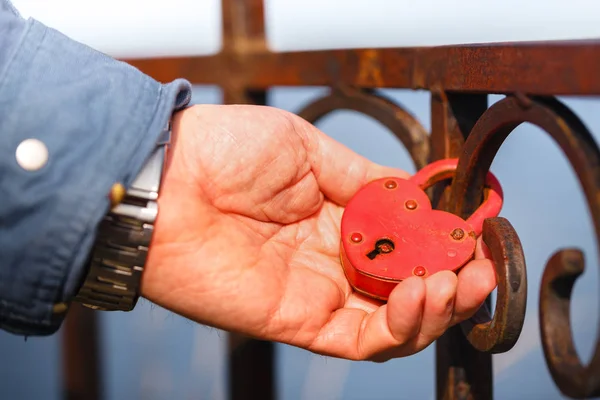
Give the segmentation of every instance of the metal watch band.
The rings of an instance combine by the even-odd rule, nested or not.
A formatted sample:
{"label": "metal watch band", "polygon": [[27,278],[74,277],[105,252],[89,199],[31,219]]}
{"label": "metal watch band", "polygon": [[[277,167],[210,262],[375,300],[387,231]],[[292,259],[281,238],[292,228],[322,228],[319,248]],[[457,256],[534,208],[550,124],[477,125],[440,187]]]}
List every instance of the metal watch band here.
{"label": "metal watch band", "polygon": [[97,237],[90,255],[88,271],[82,286],[73,300],[91,308],[106,311],[131,311],[135,306],[139,297],[139,288],[154,228],[154,223],[158,214],[157,200],[160,187],[167,148],[170,142],[170,123],[163,133],[155,149],[119,204],[112,208],[100,223],[97,233]]}

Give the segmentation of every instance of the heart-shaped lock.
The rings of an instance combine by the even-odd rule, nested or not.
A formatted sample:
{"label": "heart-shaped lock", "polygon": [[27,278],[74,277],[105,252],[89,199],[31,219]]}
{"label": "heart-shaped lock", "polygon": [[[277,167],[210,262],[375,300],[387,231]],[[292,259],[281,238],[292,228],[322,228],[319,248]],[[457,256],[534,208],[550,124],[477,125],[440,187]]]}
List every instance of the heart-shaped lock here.
{"label": "heart-shaped lock", "polygon": [[426,277],[442,270],[456,271],[473,258],[477,237],[481,234],[484,220],[498,215],[502,207],[503,195],[499,181],[489,172],[486,178],[486,196],[481,206],[466,220],[448,212],[432,209],[431,203],[424,190],[438,182],[453,177],[458,163],[458,159],[443,159],[427,165],[409,179],[390,177],[374,180],[359,190],[346,206],[341,223],[341,262],[348,281],[356,291],[377,299],[386,300],[393,289],[399,282],[411,276]]}

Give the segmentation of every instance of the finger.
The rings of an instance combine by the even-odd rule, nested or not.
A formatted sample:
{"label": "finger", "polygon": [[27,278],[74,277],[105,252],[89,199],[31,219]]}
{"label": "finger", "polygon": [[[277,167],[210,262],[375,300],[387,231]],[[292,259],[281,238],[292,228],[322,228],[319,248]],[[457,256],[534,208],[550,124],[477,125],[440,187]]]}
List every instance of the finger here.
{"label": "finger", "polygon": [[490,250],[483,240],[481,236],[477,238],[476,247],[474,258],[477,259],[491,259],[491,252]]}
{"label": "finger", "polygon": [[359,309],[345,308],[336,311],[330,320],[321,330],[309,349],[321,354],[357,360],[363,360],[371,358],[378,354],[397,349],[407,343],[419,332],[425,300],[425,282],[419,278],[410,278],[397,285],[390,296],[386,305],[380,307],[372,314]]}
{"label": "finger", "polygon": [[426,298],[422,322],[419,336],[416,342],[416,350],[419,351],[428,346],[446,331],[450,325],[454,311],[458,279],[455,273],[450,271],[441,271],[429,277],[425,280],[426,288]]}
{"label": "finger", "polygon": [[452,324],[459,323],[472,316],[481,306],[489,295],[494,289],[496,285],[496,276],[492,261],[488,259],[481,259],[479,260],[474,260],[467,264],[458,274],[458,280],[456,300],[453,320]]}
{"label": "finger", "polygon": [[443,271],[435,274],[425,280],[426,294],[421,324],[419,331],[414,333],[410,340],[405,343],[402,347],[390,349],[373,357],[373,361],[384,361],[417,353],[426,348],[443,334],[451,324],[456,294],[457,282],[457,278],[455,274],[449,271]]}
{"label": "finger", "polygon": [[322,191],[328,198],[340,205],[345,205],[356,192],[368,182],[382,177],[391,176],[406,178],[410,176],[406,171],[377,164],[356,153],[339,142],[326,135],[314,126],[298,116],[295,122],[298,131],[302,133],[306,144],[313,172]]}

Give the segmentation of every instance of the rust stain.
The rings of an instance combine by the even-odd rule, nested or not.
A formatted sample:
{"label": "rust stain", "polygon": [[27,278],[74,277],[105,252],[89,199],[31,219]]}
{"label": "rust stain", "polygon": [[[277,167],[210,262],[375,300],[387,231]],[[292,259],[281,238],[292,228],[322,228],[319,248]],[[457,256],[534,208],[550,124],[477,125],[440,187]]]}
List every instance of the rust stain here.
{"label": "rust stain", "polygon": [[562,130],[566,133],[564,134],[571,135],[572,133],[572,132],[569,126],[565,120],[563,118],[557,117],[556,120],[557,123]]}
{"label": "rust stain", "polygon": [[381,70],[380,52],[375,49],[369,49],[361,52],[359,58],[359,71],[358,82],[367,86],[384,86],[384,82]]}

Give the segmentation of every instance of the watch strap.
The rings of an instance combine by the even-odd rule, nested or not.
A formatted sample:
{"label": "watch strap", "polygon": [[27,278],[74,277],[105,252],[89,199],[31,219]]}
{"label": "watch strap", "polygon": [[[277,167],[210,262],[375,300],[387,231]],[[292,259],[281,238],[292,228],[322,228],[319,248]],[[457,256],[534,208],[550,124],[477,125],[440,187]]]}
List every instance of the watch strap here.
{"label": "watch strap", "polygon": [[131,311],[135,306],[139,297],[141,278],[146,261],[154,229],[154,223],[158,214],[158,206],[157,202],[167,150],[170,140],[170,123],[161,135],[156,147],[120,203],[113,207],[99,224],[96,240],[90,255],[88,272],[82,285],[74,300],[90,308],[107,311]]}

